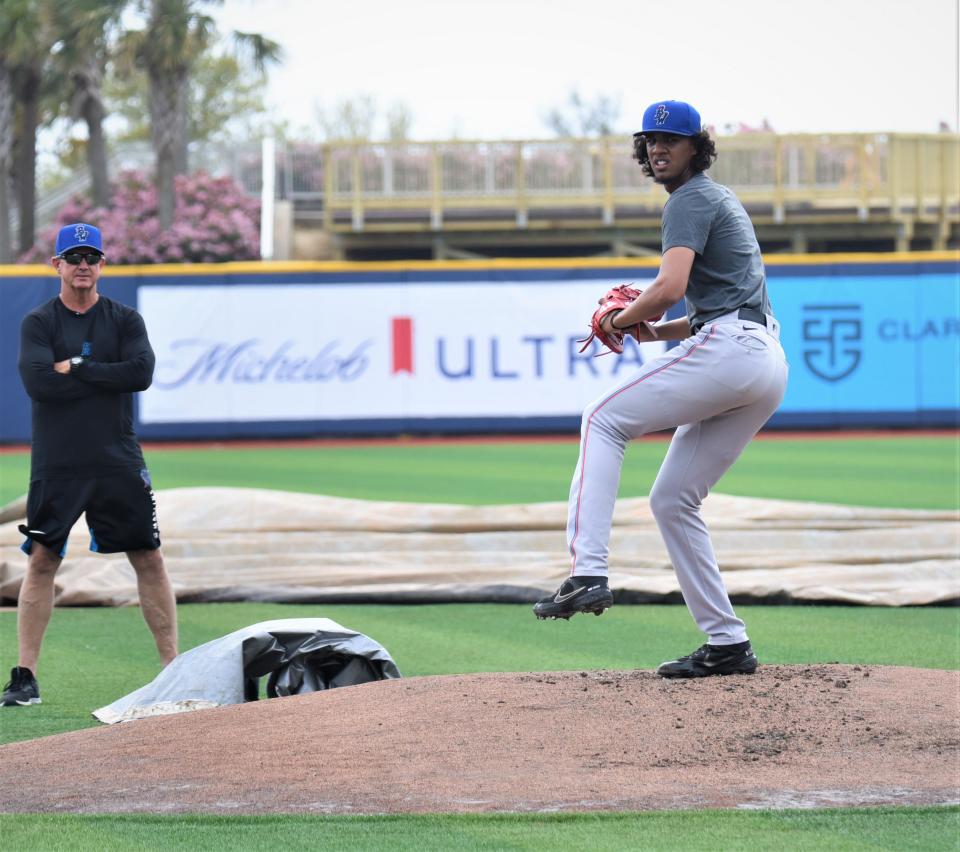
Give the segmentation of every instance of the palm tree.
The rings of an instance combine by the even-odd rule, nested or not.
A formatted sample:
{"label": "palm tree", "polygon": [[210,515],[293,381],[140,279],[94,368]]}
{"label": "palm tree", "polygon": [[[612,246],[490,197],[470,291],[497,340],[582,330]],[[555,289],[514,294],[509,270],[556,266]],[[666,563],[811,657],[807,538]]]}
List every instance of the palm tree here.
{"label": "palm tree", "polygon": [[11,75],[5,62],[0,58],[0,264],[10,263],[13,259],[10,225],[11,195],[11,171],[13,148],[13,117],[14,107]]}
{"label": "palm tree", "polygon": [[[202,8],[223,0],[138,0],[147,18],[145,29],[126,33],[125,53],[147,71],[150,88],[150,115],[152,140],[156,156],[159,225],[165,229],[172,224],[175,206],[174,177],[187,171],[188,87],[192,70],[199,57],[211,46],[216,37],[214,21]],[[261,35],[235,32],[232,37],[238,48],[247,53],[257,68],[262,70],[270,62],[279,61],[281,50],[278,44]]]}
{"label": "palm tree", "polygon": [[19,213],[18,254],[26,252],[34,242],[36,187],[36,137],[40,111],[39,107],[44,70],[55,42],[52,18],[53,0],[5,0],[0,6],[0,52],[7,70],[13,99],[13,155],[15,191]]}
{"label": "palm tree", "polygon": [[74,121],[82,118],[87,126],[88,136],[86,155],[92,183],[92,198],[97,207],[109,206],[110,200],[109,176],[107,170],[107,143],[103,128],[106,112],[102,88],[103,76],[108,62],[114,34],[129,0],[62,0],[56,6],[55,28],[60,39],[61,49],[57,52],[54,65],[58,91],[69,91],[69,114]]}

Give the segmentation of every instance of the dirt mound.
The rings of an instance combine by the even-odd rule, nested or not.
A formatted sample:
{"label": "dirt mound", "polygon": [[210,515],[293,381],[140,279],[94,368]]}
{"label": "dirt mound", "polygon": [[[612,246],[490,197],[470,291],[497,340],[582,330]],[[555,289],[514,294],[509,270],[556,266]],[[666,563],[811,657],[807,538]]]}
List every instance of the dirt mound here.
{"label": "dirt mound", "polygon": [[602,671],[444,676],[384,681],[301,696],[201,711],[76,732],[0,747],[0,809],[9,812],[209,812],[232,813],[305,812],[336,813],[531,811],[948,803],[960,799],[960,672],[842,665],[762,666],[755,676],[667,682],[646,671]]}

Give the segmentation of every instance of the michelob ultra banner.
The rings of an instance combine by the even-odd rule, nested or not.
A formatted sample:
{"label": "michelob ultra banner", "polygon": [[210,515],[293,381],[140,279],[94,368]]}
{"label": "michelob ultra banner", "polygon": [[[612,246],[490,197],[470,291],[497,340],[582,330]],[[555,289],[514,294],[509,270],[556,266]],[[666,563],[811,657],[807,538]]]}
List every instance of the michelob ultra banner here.
{"label": "michelob ultra banner", "polygon": [[[598,298],[608,287],[626,282],[643,290],[657,274],[657,260],[634,259],[396,264],[249,264],[108,268],[100,283],[101,292],[139,308],[144,317],[157,360],[153,385],[138,397],[138,432],[145,438],[215,438],[328,434],[575,430],[584,406],[673,343],[628,344],[622,356],[600,353],[598,344],[579,352]],[[770,294],[791,369],[787,395],[769,426],[956,426],[960,399],[960,266],[955,253],[766,257]],[[15,372],[20,319],[32,308],[57,294],[57,281],[42,267],[1,267],[0,354],[0,441],[29,439],[29,403]],[[669,315],[683,314],[680,304]]]}

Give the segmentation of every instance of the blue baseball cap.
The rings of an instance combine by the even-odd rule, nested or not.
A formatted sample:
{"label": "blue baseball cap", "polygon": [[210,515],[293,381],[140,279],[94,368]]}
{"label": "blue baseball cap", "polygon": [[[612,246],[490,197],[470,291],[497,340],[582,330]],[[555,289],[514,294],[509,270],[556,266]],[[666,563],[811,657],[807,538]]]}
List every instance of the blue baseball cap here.
{"label": "blue baseball cap", "polygon": [[101,232],[97,227],[84,223],[74,223],[63,227],[59,230],[56,241],[56,255],[59,256],[66,252],[79,248],[92,248],[103,254]]}
{"label": "blue baseball cap", "polygon": [[702,128],[700,114],[694,107],[685,102],[673,100],[655,102],[644,111],[641,133],[656,132],[668,133],[685,136],[692,136],[701,132]]}

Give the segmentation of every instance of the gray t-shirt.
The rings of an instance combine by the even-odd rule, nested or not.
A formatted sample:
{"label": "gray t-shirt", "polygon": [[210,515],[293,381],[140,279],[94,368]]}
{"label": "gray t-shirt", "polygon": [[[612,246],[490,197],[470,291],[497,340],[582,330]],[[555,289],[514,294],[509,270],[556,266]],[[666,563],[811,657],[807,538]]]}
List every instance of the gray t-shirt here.
{"label": "gray t-shirt", "polygon": [[699,173],[673,192],[666,201],[662,219],[662,252],[674,247],[688,247],[696,253],[691,270],[685,298],[688,319],[692,328],[741,307],[750,307],[768,314],[772,313],[767,292],[765,273],[760,251],[752,223],[743,206],[731,190],[715,182],[704,173]]}

